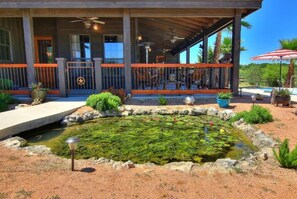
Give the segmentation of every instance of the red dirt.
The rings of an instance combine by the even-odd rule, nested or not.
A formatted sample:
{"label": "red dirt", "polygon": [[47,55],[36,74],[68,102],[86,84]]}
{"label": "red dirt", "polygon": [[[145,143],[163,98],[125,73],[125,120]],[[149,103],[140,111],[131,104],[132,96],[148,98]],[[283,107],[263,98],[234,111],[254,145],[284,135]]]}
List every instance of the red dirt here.
{"label": "red dirt", "polygon": [[[261,163],[257,169],[248,173],[220,173],[216,172],[212,173],[204,171],[194,171],[189,174],[169,170],[158,167],[148,168],[122,169],[118,171],[107,165],[97,165],[88,160],[84,160],[76,161],[76,169],[80,170],[87,167],[96,169],[91,173],[77,171],[73,172],[69,171],[70,161],[53,156],[39,155],[40,156],[29,155],[24,151],[4,148],[0,146],[0,198],[31,198],[50,198],[147,198],[253,198],[284,198],[288,199],[293,198],[297,198],[297,174],[296,170],[292,170],[280,168],[273,159]],[[262,105],[270,109],[275,119],[272,123],[257,126],[277,139],[290,138],[292,146],[297,143],[297,126],[295,122],[297,118],[291,111],[296,110],[296,108],[287,108],[275,107],[268,104],[268,99],[265,99]],[[249,99],[237,98],[233,99],[232,108],[235,111],[245,110],[249,109],[251,105]],[[217,107],[213,100],[199,100],[197,105],[202,106],[212,106]],[[168,100],[171,105],[179,104],[180,102]],[[152,105],[156,102],[143,102],[142,104]],[[139,104],[139,102],[128,102],[131,104]]]}

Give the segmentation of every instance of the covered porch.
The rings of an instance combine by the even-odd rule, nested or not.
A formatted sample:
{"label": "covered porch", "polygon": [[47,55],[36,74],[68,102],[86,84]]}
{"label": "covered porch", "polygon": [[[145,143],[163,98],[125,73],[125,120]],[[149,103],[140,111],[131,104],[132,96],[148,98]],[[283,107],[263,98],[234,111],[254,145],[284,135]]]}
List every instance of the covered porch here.
{"label": "covered porch", "polygon": [[[240,1],[234,1],[232,5],[226,1],[222,1],[218,4],[211,3],[201,4],[202,1],[181,4],[165,1],[161,4],[150,1],[142,5],[137,2],[132,6],[125,1],[121,3],[123,7],[119,8],[112,7],[113,3],[107,4],[96,2],[90,9],[89,4],[82,4],[79,8],[75,7],[71,9],[62,7],[77,5],[73,3],[66,3],[60,5],[53,3],[46,8],[46,3],[40,4],[36,2],[32,8],[24,8],[25,4],[17,4],[20,8],[8,3],[11,7],[1,8],[5,5],[1,2],[0,29],[9,32],[10,39],[9,48],[10,54],[6,56],[7,59],[0,60],[0,78],[11,82],[3,85],[0,89],[15,94],[25,94],[29,92],[27,88],[31,82],[41,81],[47,87],[51,89],[51,93],[63,96],[78,94],[88,94],[113,88],[118,89],[122,88],[132,94],[186,94],[215,93],[230,90],[236,95],[238,91],[241,18],[260,8],[262,2],[257,0],[244,3]],[[220,63],[208,63],[208,37],[232,24],[232,52],[229,60],[224,60]],[[192,63],[190,55],[190,48],[199,43],[202,54],[201,62]],[[86,26],[85,21],[95,17],[106,24],[98,24],[91,22],[90,27]],[[180,56],[182,52],[186,52],[186,63],[181,63]],[[86,20],[76,22],[82,18]]]}

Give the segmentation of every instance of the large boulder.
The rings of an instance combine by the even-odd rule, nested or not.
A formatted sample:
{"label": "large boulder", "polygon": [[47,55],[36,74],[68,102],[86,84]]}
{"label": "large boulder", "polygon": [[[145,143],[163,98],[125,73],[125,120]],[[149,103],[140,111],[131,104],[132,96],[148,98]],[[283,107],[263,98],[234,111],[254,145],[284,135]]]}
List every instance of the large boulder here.
{"label": "large boulder", "polygon": [[219,111],[215,108],[213,107],[209,107],[211,108],[208,108],[207,115],[212,116],[217,116],[218,112]]}
{"label": "large boulder", "polygon": [[201,115],[206,115],[208,110],[207,108],[196,107],[192,109],[191,114],[192,115],[196,116]]}
{"label": "large boulder", "polygon": [[27,145],[27,140],[24,139],[20,137],[15,136],[17,137],[12,137],[2,141],[0,143],[6,147],[11,148],[17,148],[22,147]]}

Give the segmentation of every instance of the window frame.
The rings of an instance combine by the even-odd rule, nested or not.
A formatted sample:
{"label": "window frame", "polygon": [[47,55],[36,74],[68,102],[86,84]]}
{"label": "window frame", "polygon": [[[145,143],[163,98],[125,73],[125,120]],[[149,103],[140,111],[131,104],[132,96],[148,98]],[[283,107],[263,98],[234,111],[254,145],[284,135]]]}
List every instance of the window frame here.
{"label": "window frame", "polygon": [[74,58],[72,52],[73,54],[72,45],[72,36],[75,35],[82,36],[80,35],[87,36],[89,37],[90,49],[90,60],[88,60],[88,58],[84,58],[84,60],[81,59],[83,58],[79,58],[80,60],[80,62],[88,62],[92,61],[92,48],[91,35],[89,34],[81,34],[77,33],[79,34],[70,34],[69,38],[70,40],[70,47],[71,61],[78,61],[78,58]]}
{"label": "window frame", "polygon": [[0,62],[13,62],[13,55],[12,46],[11,31],[8,30],[3,28],[0,28],[0,30],[5,31],[8,33],[9,43],[9,45],[3,44],[0,43],[0,46],[8,47],[9,49],[9,58],[8,60],[0,59]]}
{"label": "window frame", "polygon": [[105,36],[114,36],[121,37],[122,38],[123,48],[123,59],[122,57],[123,61],[123,64],[125,60],[124,55],[124,39],[123,34],[103,34],[103,61],[105,62],[106,57],[105,54]]}

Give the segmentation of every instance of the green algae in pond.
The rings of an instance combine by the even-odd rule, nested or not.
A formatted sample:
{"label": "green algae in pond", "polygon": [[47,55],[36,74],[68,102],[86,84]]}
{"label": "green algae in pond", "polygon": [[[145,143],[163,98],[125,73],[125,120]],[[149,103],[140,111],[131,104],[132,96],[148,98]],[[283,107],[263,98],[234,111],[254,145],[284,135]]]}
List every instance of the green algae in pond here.
{"label": "green algae in pond", "polygon": [[[219,158],[223,158],[227,156],[239,158],[255,150],[245,137],[241,133],[236,131],[227,123],[222,121],[217,118],[205,116],[198,117],[186,116],[158,116],[133,116],[118,118],[103,118],[81,125],[79,125],[68,128],[57,136],[53,136],[48,140],[40,140],[40,142],[36,142],[36,138],[29,139],[29,144],[44,144],[51,148],[55,154],[65,157],[69,157],[69,150],[65,140],[71,136],[76,136],[80,138],[80,142],[76,154],[77,158],[103,157],[110,158],[117,161],[125,161],[130,160],[136,163],[142,163],[151,162],[162,165],[174,161],[187,161],[200,162],[213,161]],[[210,120],[215,125],[210,125]]]}

